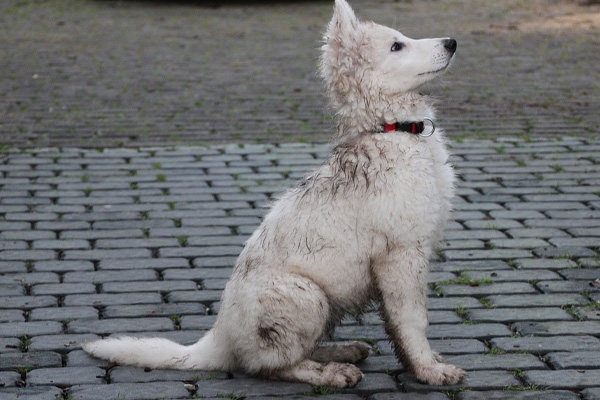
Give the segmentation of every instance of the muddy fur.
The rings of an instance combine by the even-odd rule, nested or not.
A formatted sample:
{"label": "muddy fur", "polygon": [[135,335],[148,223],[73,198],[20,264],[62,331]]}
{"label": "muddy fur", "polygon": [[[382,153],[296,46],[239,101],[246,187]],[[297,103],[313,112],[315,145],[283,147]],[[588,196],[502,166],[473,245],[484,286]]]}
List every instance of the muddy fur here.
{"label": "muddy fur", "polygon": [[231,370],[238,367],[262,377],[338,387],[355,386],[363,376],[352,363],[368,356],[368,347],[362,343],[341,344],[324,348],[319,345],[324,336],[348,313],[359,314],[370,304],[378,304],[397,357],[420,381],[437,385],[457,383],[465,374],[462,370],[441,362],[440,356],[431,350],[425,335],[427,325],[426,288],[429,259],[449,217],[454,179],[441,129],[428,139],[404,132],[382,133],[382,123],[434,120],[433,110],[427,98],[417,93],[418,86],[444,72],[454,54],[457,43],[446,38],[413,40],[394,30],[372,23],[360,23],[345,0],[336,0],[333,17],[325,34],[320,69],[337,123],[336,146],[327,161],[310,173],[297,185],[283,194],[248,241],[237,262],[222,297],[220,311],[214,327],[198,343],[187,347],[162,339],[115,338],[83,344],[88,353],[117,363],[159,368]]}

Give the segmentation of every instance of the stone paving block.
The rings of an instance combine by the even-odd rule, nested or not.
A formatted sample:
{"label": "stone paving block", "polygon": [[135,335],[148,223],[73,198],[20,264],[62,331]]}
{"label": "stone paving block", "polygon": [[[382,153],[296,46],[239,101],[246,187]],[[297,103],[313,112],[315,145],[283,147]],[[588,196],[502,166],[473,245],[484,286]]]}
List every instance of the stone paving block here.
{"label": "stone paving block", "polygon": [[[208,236],[209,238],[213,236],[230,235],[231,233],[231,229],[227,227],[212,227],[208,228],[196,227],[183,227],[179,228],[155,228],[150,230],[150,237],[170,237],[187,236],[189,239],[194,238],[200,241],[199,236]],[[201,245],[201,243],[189,243],[192,245]]]}
{"label": "stone paving block", "polygon": [[50,308],[36,308],[29,313],[29,321],[46,320],[64,321],[74,319],[98,319],[98,310],[92,307],[54,307]]}
{"label": "stone paving block", "polygon": [[549,241],[551,244],[557,247],[577,247],[600,248],[600,241],[598,237],[578,237],[574,238],[564,237],[559,237],[557,238],[551,238]]}
{"label": "stone paving block", "polygon": [[105,249],[101,250],[68,250],[64,252],[64,260],[91,260],[112,259],[135,258],[151,258],[152,256],[150,250],[142,248],[137,248],[133,249],[129,248],[128,249],[110,250]]}
{"label": "stone paving block", "polygon": [[207,330],[212,328],[216,320],[216,316],[210,315],[201,316],[191,315],[181,317],[180,321],[181,329],[186,330]]}
{"label": "stone paving block", "polygon": [[182,382],[151,382],[147,383],[118,383],[107,385],[76,385],[71,387],[70,394],[74,400],[104,400],[108,399],[131,400],[153,400],[161,398],[176,399],[187,399],[191,396]]}
{"label": "stone paving block", "polygon": [[592,281],[600,277],[600,271],[596,268],[580,268],[576,269],[571,269],[561,270],[557,272],[568,280],[579,280]]}
{"label": "stone paving block", "polygon": [[0,240],[0,251],[13,250],[22,250],[27,249],[27,243],[23,241],[9,240]]}
{"label": "stone paving block", "polygon": [[462,274],[474,280],[478,281],[483,280],[490,280],[496,282],[524,281],[543,280],[562,280],[563,278],[559,275],[549,270],[505,270],[488,272],[490,271],[466,271]]}
{"label": "stone paving block", "polygon": [[596,252],[590,249],[583,247],[579,247],[565,246],[563,247],[543,247],[534,249],[534,253],[537,257],[546,258],[567,258],[592,257],[596,255]]}
{"label": "stone paving block", "polygon": [[479,240],[502,239],[508,237],[502,231],[489,229],[477,229],[475,230],[446,230],[444,237],[447,240],[476,239]]}
{"label": "stone paving block", "polygon": [[60,353],[64,353],[72,351],[72,350],[81,348],[81,343],[88,341],[92,341],[100,339],[100,337],[94,334],[59,334],[55,335],[42,335],[31,338],[31,343],[29,346],[29,351],[54,351]]}
{"label": "stone paving block", "polygon": [[485,249],[485,243],[480,240],[449,240],[441,242],[440,249],[446,251],[450,250],[463,249]]}
{"label": "stone paving block", "polygon": [[432,271],[445,271],[460,272],[464,271],[491,270],[513,270],[505,261],[499,260],[491,260],[487,259],[485,260],[457,261],[435,262],[431,264],[430,269]]}
{"label": "stone paving block", "polygon": [[480,301],[473,297],[429,297],[427,300],[427,306],[428,310],[451,310],[455,311],[458,307],[469,308],[480,308],[484,307]]}
{"label": "stone paving block", "polygon": [[166,228],[174,228],[175,224],[173,220],[166,219],[162,219],[158,220],[134,220],[112,221],[97,221],[93,223],[93,229],[100,230],[112,230],[117,229],[121,230],[125,229]]}
{"label": "stone paving block", "polygon": [[128,293],[126,294],[95,294],[69,295],[65,296],[64,305],[69,306],[102,306],[126,304],[128,305],[133,304],[161,303],[162,299],[159,293]]}
{"label": "stone paving block", "polygon": [[373,395],[368,398],[370,400],[447,400],[448,398],[445,394],[441,393],[437,393],[433,392],[434,393],[378,393]]}
{"label": "stone paving block", "polygon": [[102,284],[103,292],[108,293],[127,293],[132,291],[139,292],[165,292],[189,290],[193,290],[197,289],[197,285],[194,281],[172,280],[168,280],[166,281],[142,281],[120,282],[110,282]]}
{"label": "stone paving block", "polygon": [[442,339],[446,338],[461,339],[489,339],[502,336],[510,336],[512,333],[510,329],[505,325],[497,323],[480,323],[476,324],[440,324],[430,325],[427,330],[427,336],[431,339]]}
{"label": "stone paving block", "polygon": [[187,246],[217,246],[226,245],[243,246],[248,238],[247,236],[239,235],[233,235],[223,236],[214,234],[214,236],[192,236],[187,238]]}
{"label": "stone paving block", "polygon": [[494,248],[503,249],[501,248],[514,249],[531,249],[539,247],[547,246],[548,242],[544,240],[537,238],[521,238],[517,239],[493,239],[488,242]]}
{"label": "stone paving block", "polygon": [[52,296],[10,296],[6,297],[0,297],[0,309],[19,309],[28,310],[39,307],[50,307],[58,305],[57,299]]}
{"label": "stone paving block", "polygon": [[365,397],[378,392],[389,392],[396,391],[398,387],[396,382],[392,376],[384,373],[363,373],[363,378],[356,387],[345,389],[343,393],[354,393],[359,394]]}
{"label": "stone paving block", "polygon": [[537,292],[531,284],[523,282],[509,282],[505,283],[478,284],[474,286],[462,284],[442,285],[438,289],[446,296],[478,296],[476,297],[500,294],[532,294]]}
{"label": "stone paving block", "polygon": [[548,366],[537,357],[530,354],[492,354],[487,353],[481,354],[451,355],[444,357],[444,361],[457,366],[467,371],[502,370],[504,371],[518,369],[548,369]]}
{"label": "stone paving block", "polygon": [[78,240],[74,239],[72,240],[37,240],[33,241],[33,249],[54,249],[59,250],[82,249],[90,249],[90,243],[85,240]]}
{"label": "stone paving block", "polygon": [[93,271],[94,267],[93,263],[85,260],[74,261],[52,260],[46,261],[39,261],[34,264],[34,271],[42,272],[45,271],[59,272],[74,271]]}
{"label": "stone paving block", "polygon": [[494,259],[508,259],[532,257],[532,253],[528,250],[516,249],[488,249],[484,250],[450,250],[442,251],[446,259],[451,261],[456,260]]}
{"label": "stone paving block", "polygon": [[21,342],[20,340],[16,338],[12,338],[8,337],[9,338],[0,338],[0,354],[4,353],[19,352],[20,350]]}
{"label": "stone paving block", "polygon": [[158,276],[157,272],[151,269],[146,269],[142,270],[138,269],[124,270],[111,270],[93,271],[93,268],[91,272],[68,272],[63,275],[63,282],[67,283],[74,282],[91,282],[95,285],[101,283],[118,281],[123,282],[157,280]]}
{"label": "stone paving block", "polygon": [[584,400],[599,400],[600,398],[600,387],[595,387],[597,388],[591,388],[581,391]]}
{"label": "stone paving block", "polygon": [[595,268],[600,267],[600,260],[594,257],[595,258],[582,258],[578,259],[578,263],[580,264],[582,268]]}
{"label": "stone paving block", "polygon": [[545,358],[554,369],[596,369],[598,365],[598,361],[600,358],[600,350],[595,351],[575,352],[560,352],[547,354]]}
{"label": "stone paving block", "polygon": [[71,294],[92,293],[96,293],[96,287],[91,283],[60,283],[56,284],[37,284],[32,287],[32,295],[62,295]]}
{"label": "stone paving block", "polygon": [[600,331],[600,321],[572,321],[534,322],[518,322],[514,324],[514,329],[522,335],[525,336],[531,335],[540,336],[551,336],[564,335],[566,336],[575,334],[578,335],[588,335],[592,336],[597,335]]}
{"label": "stone paving block", "polygon": [[174,370],[147,369],[135,367],[128,367],[118,366],[110,370],[110,375],[111,383],[151,382],[170,381],[187,381],[194,382],[199,386],[205,381],[218,379],[219,380],[228,379],[227,372],[217,371],[209,371],[187,370],[182,371]]}
{"label": "stone paving block", "polygon": [[147,317],[164,316],[169,317],[173,315],[206,315],[208,308],[200,303],[170,303],[168,304],[154,304],[132,305],[127,305],[109,306],[105,308],[103,314],[105,318],[142,317]]}
{"label": "stone paving block", "polygon": [[557,293],[574,292],[578,293],[585,292],[600,292],[600,288],[592,286],[589,281],[542,281],[535,284],[543,293],[550,293],[548,294]]}
{"label": "stone paving block", "polygon": [[398,378],[407,390],[411,392],[426,392],[434,390],[439,391],[446,391],[461,388],[469,388],[473,390],[502,390],[510,386],[520,386],[521,384],[519,380],[509,372],[501,371],[469,371],[463,382],[456,385],[448,386],[432,386],[421,383],[415,380],[411,373],[407,373],[401,374]]}
{"label": "stone paving block", "polygon": [[538,307],[534,308],[520,308],[516,309],[506,308],[486,309],[468,310],[468,315],[469,319],[479,322],[492,322],[509,323],[521,321],[572,321],[573,317],[564,310],[558,307]]}
{"label": "stone paving block", "polygon": [[207,397],[220,397],[230,395],[235,395],[249,397],[257,397],[269,395],[275,395],[284,397],[296,394],[308,393],[312,393],[312,386],[304,383],[292,383],[276,381],[270,381],[248,378],[242,378],[231,380],[209,380],[198,383],[197,395]]}
{"label": "stone paving block", "polygon": [[20,310],[1,310],[0,313],[0,322],[25,322],[25,319],[22,311]]}
{"label": "stone paving block", "polygon": [[8,285],[4,284],[0,284],[0,296],[20,296],[25,295],[25,288],[21,286],[16,284]]}
{"label": "stone paving block", "polygon": [[140,269],[146,269],[144,268],[155,269],[182,268],[189,268],[190,264],[189,261],[184,258],[167,258],[163,259],[143,258],[125,258],[121,259],[108,259],[100,260],[98,266],[99,270],[117,270]]}
{"label": "stone paving block", "polygon": [[196,291],[178,291],[172,292],[167,295],[168,300],[170,303],[185,302],[211,302],[220,301],[222,293],[220,290],[198,290]]}
{"label": "stone paving block", "polygon": [[17,322],[0,324],[0,337],[20,337],[24,335],[30,336],[34,336],[48,334],[55,334],[62,333],[62,324],[55,321],[36,321],[34,322]]}
{"label": "stone paving block", "polygon": [[24,262],[22,261],[0,261],[0,270],[1,270],[5,273],[23,273],[27,272],[27,269]]}
{"label": "stone paving block", "polygon": [[86,353],[82,350],[73,350],[66,354],[65,358],[66,365],[64,366],[71,367],[102,367],[107,368],[108,362],[91,356]]}
{"label": "stone paving block", "polygon": [[99,384],[104,383],[105,370],[95,367],[80,367],[74,368],[64,367],[62,368],[51,368],[35,369],[27,374],[27,381],[28,385],[33,386],[48,385],[64,387],[65,386],[71,386],[75,384]]}
{"label": "stone paving block", "polygon": [[533,390],[527,390],[521,391],[517,390],[491,391],[485,391],[481,392],[467,391],[458,393],[456,399],[459,400],[536,400],[540,399],[547,400],[578,400],[579,396],[575,393],[564,390],[543,390],[539,391]]}
{"label": "stone paving block", "polygon": [[535,228],[548,228],[567,229],[576,228],[595,227],[599,226],[598,219],[581,219],[574,218],[570,219],[529,219],[524,221],[524,226]]}
{"label": "stone paving block", "polygon": [[43,283],[58,283],[60,279],[58,274],[47,272],[29,272],[31,273],[11,274],[7,273],[3,275],[0,275],[0,284],[13,285],[17,284],[24,285],[33,285]]}
{"label": "stone paving block", "polygon": [[202,288],[208,290],[224,290],[225,286],[228,281],[228,279],[206,279],[202,280]]}
{"label": "stone paving block", "polygon": [[143,233],[142,229],[113,229],[109,230],[67,230],[61,231],[59,235],[60,239],[76,239],[93,240],[105,238],[138,238],[143,237]]}
{"label": "stone paving block", "polygon": [[600,380],[600,370],[561,370],[557,371],[526,371],[524,374],[525,381],[531,384],[554,389],[580,389],[597,387]]}
{"label": "stone paving block", "polygon": [[231,276],[232,268],[215,268],[203,267],[205,268],[183,269],[176,268],[163,271],[163,279],[166,280],[196,280],[194,281],[209,279],[227,279]]}
{"label": "stone paving block", "polygon": [[96,241],[95,248],[100,249],[109,249],[132,248],[147,248],[170,247],[178,246],[178,241],[174,238],[146,238],[142,239],[100,239]]}
{"label": "stone paving block", "polygon": [[[484,353],[486,349],[484,344],[478,340],[470,339],[445,339],[441,340],[431,339],[429,341],[432,349],[442,354],[442,356],[449,355],[480,353]],[[387,339],[377,341],[376,345],[382,355],[394,355],[391,343]]]}
{"label": "stone paving block", "polygon": [[545,239],[561,237],[565,236],[568,237],[568,233],[562,230],[554,228],[526,228],[522,229],[508,229],[507,234],[514,238],[534,238]]}
{"label": "stone paving block", "polygon": [[122,319],[87,320],[75,320],[68,325],[67,332],[76,334],[85,333],[108,334],[118,332],[160,331],[174,330],[173,323],[169,318],[144,318]]}
{"label": "stone paving block", "polygon": [[[43,229],[51,231],[61,231],[69,229],[78,230],[86,229],[90,229],[90,223],[85,221],[43,221],[35,224],[35,229]],[[72,239],[85,239],[76,237]]]}
{"label": "stone paving block", "polygon": [[[10,371],[0,371],[0,388],[3,387],[14,387],[18,385],[22,385],[21,376],[19,373]],[[0,394],[2,394],[1,390]]]}
{"label": "stone paving block", "polygon": [[0,394],[4,400],[15,400],[19,399],[24,400],[58,400],[62,394],[62,390],[56,387],[38,387],[26,388],[12,387],[10,388],[0,388]]}
{"label": "stone paving block", "polygon": [[511,352],[518,351],[530,352],[536,354],[545,354],[550,352],[565,351],[594,351],[598,349],[600,342],[597,338],[590,336],[585,336],[565,336],[537,337],[495,338],[490,341],[491,345],[503,350]]}
{"label": "stone paving block", "polygon": [[17,222],[12,221],[10,222],[4,221],[0,221],[0,230],[4,231],[19,230],[17,231],[26,230],[30,230],[31,228],[31,223],[27,222],[21,222],[23,221]]}
{"label": "stone paving block", "polygon": [[159,249],[159,253],[160,257],[204,257],[227,256],[236,256],[240,254],[242,250],[242,246],[213,246],[209,247],[188,247],[166,248]]}
{"label": "stone paving block", "polygon": [[486,297],[487,301],[493,305],[499,307],[545,307],[583,304],[587,302],[585,298],[579,294],[565,293],[559,293],[561,294],[541,295],[542,294],[506,295],[494,295]]}
{"label": "stone paving block", "polygon": [[566,268],[573,268],[577,267],[577,263],[573,260],[562,258],[564,259],[553,259],[544,258],[540,259],[521,259],[515,260],[515,264],[520,268],[525,269],[545,269],[556,270]]}
{"label": "stone paving block", "polygon": [[405,369],[399,362],[396,357],[391,355],[385,356],[380,356],[372,354],[369,357],[357,364],[356,364],[363,373],[370,372],[379,372],[388,373],[392,371],[397,371]]}
{"label": "stone paving block", "polygon": [[4,353],[0,354],[0,370],[15,370],[21,368],[39,368],[60,367],[62,364],[62,359],[60,354],[54,352],[40,351],[38,352],[29,352],[25,353],[15,352]]}
{"label": "stone paving block", "polygon": [[7,250],[0,252],[0,260],[13,261],[22,261],[31,260],[35,261],[40,260],[51,260],[56,259],[56,252],[52,250]]}
{"label": "stone paving block", "polygon": [[201,257],[193,259],[192,262],[193,267],[198,268],[202,268],[207,267],[211,268],[226,267],[230,267],[234,266],[237,260],[237,256],[226,256],[222,257]]}

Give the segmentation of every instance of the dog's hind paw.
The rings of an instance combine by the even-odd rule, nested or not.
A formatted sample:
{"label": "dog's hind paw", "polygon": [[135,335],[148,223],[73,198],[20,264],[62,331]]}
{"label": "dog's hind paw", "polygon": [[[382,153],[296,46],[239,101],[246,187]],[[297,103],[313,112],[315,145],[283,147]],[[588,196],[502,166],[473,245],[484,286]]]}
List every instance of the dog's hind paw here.
{"label": "dog's hind paw", "polygon": [[416,379],[427,384],[439,386],[444,385],[456,385],[466,377],[466,372],[463,370],[451,364],[436,363],[425,367],[418,368],[415,372]]}
{"label": "dog's hind paw", "polygon": [[351,364],[346,364],[331,362],[324,366],[322,376],[324,381],[322,385],[339,388],[354,387],[361,381],[363,375],[359,368]]}

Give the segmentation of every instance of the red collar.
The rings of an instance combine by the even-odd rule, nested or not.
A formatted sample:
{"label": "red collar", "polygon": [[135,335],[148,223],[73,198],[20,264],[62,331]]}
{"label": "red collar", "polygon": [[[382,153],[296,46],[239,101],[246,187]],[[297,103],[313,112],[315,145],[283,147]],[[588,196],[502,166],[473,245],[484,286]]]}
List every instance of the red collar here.
{"label": "red collar", "polygon": [[425,124],[422,120],[418,122],[397,122],[393,124],[383,124],[384,132],[402,131],[414,134],[421,134],[425,129]]}

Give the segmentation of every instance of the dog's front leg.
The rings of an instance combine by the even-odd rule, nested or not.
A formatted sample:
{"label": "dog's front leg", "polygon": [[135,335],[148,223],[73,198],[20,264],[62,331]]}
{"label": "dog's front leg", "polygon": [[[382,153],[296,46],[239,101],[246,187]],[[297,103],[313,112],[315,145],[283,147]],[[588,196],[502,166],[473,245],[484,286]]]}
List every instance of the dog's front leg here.
{"label": "dog's front leg", "polygon": [[464,371],[452,365],[442,363],[441,357],[431,350],[426,335],[428,322],[426,304],[426,293],[428,260],[420,249],[416,248],[411,249],[403,248],[392,253],[382,262],[373,264],[373,271],[380,296],[381,313],[385,323],[386,331],[392,342],[396,356],[402,363],[412,371],[417,379],[432,385],[449,385],[458,383],[465,375]]}

